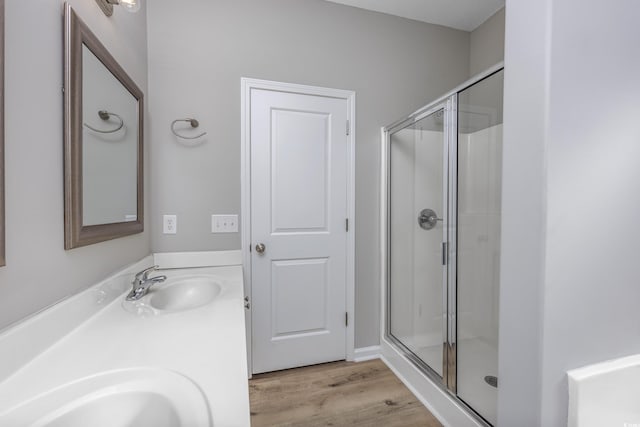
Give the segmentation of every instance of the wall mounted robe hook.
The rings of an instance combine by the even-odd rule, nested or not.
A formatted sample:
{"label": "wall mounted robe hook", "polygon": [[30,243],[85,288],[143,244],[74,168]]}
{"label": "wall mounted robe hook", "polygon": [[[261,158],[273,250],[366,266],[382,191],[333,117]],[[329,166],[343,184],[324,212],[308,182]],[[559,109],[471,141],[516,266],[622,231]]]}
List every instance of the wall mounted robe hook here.
{"label": "wall mounted robe hook", "polygon": [[177,122],[185,122],[189,123],[192,128],[196,128],[199,127],[199,121],[195,119],[191,118],[187,118],[183,119],[178,119],[174,120],[171,124],[171,130],[174,135],[179,138],[184,139],[190,140],[199,138],[207,134],[207,132],[203,132],[197,135],[193,136],[188,136],[182,135],[176,132],[175,126]]}
{"label": "wall mounted robe hook", "polygon": [[122,128],[124,124],[123,120],[121,116],[115,113],[110,112],[106,110],[98,110],[98,116],[104,121],[108,121],[112,116],[118,119],[119,123],[116,129],[108,130],[101,130],[97,129],[86,123],[84,123],[84,126],[95,132],[99,133],[106,134],[114,133],[118,131]]}

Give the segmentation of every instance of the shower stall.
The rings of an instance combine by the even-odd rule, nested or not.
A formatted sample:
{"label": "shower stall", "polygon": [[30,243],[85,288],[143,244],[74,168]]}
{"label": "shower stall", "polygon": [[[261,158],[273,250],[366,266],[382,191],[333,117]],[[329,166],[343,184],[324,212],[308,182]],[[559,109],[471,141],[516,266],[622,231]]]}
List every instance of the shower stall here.
{"label": "shower stall", "polygon": [[432,411],[442,413],[460,411],[458,425],[495,425],[498,381],[498,311],[499,293],[503,67],[498,65],[409,116],[383,129],[383,246],[384,318],[383,355],[403,378],[422,394]]}

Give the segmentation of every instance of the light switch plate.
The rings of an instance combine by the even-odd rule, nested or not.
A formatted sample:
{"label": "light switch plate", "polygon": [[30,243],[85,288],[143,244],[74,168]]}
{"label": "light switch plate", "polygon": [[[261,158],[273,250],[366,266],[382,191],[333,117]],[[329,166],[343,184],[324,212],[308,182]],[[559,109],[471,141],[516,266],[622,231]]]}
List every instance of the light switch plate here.
{"label": "light switch plate", "polygon": [[177,232],[177,215],[164,215],[163,218],[163,233],[166,234],[176,234]]}
{"label": "light switch plate", "polygon": [[238,232],[238,215],[212,215],[211,226],[211,233],[231,233]]}

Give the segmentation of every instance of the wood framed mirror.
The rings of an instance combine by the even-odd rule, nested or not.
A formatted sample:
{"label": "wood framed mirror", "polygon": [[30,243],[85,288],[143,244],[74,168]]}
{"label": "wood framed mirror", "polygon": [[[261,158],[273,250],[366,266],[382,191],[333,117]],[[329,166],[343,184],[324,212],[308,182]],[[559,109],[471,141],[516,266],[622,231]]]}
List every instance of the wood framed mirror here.
{"label": "wood framed mirror", "polygon": [[143,195],[143,93],[88,27],[76,14],[70,5],[65,4],[65,111],[64,160],[65,200],[65,250],[142,232],[144,228]]}
{"label": "wood framed mirror", "polygon": [[4,189],[4,175],[5,171],[4,162],[4,38],[4,14],[5,9],[4,0],[0,0],[0,266],[6,265],[5,252],[5,222]]}

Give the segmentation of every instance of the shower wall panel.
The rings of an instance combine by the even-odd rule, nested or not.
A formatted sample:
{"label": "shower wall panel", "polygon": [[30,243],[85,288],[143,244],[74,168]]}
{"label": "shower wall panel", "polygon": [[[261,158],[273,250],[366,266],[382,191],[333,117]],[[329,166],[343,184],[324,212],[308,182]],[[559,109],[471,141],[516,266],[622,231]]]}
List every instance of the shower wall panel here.
{"label": "shower wall panel", "polygon": [[460,135],[458,145],[458,283],[474,283],[467,292],[460,293],[458,303],[458,317],[460,325],[458,329],[458,339],[481,337],[492,345],[497,346],[500,254],[500,235],[502,124],[473,133]]}
{"label": "shower wall panel", "polygon": [[458,135],[458,268],[457,274],[458,290],[457,392],[459,396],[493,425],[496,421],[497,389],[486,381],[486,377],[498,377],[498,329],[500,253],[502,128],[501,124],[471,133]]}
{"label": "shower wall panel", "polygon": [[444,215],[443,185],[444,127],[441,113],[439,117],[430,116],[393,134],[390,155],[391,166],[390,189],[391,198],[390,221],[390,279],[395,284],[389,291],[390,314],[390,332],[396,339],[428,365],[439,375],[443,376],[443,330],[445,323],[443,304],[443,285],[441,257],[441,245],[444,225],[440,221],[431,231],[419,227],[418,218],[422,209],[431,208],[440,216]]}
{"label": "shower wall panel", "polygon": [[392,275],[391,280],[399,285],[392,288],[389,300],[390,304],[392,332],[394,336],[408,346],[413,346],[414,326],[413,304],[415,287],[414,282],[414,240],[415,232],[413,218],[415,174],[415,131],[409,127],[394,134],[394,144],[391,159],[391,168],[394,172],[390,184],[390,189],[393,208],[390,217],[390,228],[394,231],[391,235],[391,246],[393,250],[390,257],[390,271]]}

